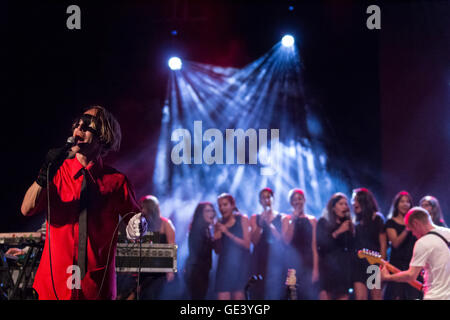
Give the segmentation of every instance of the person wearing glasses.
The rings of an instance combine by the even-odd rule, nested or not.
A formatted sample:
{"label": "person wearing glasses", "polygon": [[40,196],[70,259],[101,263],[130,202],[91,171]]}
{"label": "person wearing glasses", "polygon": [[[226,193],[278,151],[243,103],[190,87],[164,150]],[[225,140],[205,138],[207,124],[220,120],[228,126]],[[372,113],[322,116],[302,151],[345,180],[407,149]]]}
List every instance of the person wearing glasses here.
{"label": "person wearing glasses", "polygon": [[46,239],[42,255],[33,286],[40,300],[95,299],[116,299],[115,252],[120,218],[127,224],[126,232],[129,239],[137,239],[147,230],[147,218],[140,213],[140,208],[135,198],[133,189],[127,177],[122,173],[103,163],[102,159],[109,151],[119,151],[121,136],[120,125],[111,113],[101,106],[91,106],[72,124],[72,143],[63,148],[50,149],[36,179],[26,192],[21,207],[22,214],[27,216],[47,211]]}

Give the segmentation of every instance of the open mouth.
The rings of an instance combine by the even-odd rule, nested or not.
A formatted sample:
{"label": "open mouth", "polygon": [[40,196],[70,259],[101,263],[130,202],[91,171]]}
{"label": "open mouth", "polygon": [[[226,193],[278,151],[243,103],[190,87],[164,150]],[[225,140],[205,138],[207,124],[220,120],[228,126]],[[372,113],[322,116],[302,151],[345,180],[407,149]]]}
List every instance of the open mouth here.
{"label": "open mouth", "polygon": [[75,145],[79,145],[80,143],[84,143],[84,137],[82,137],[77,135],[73,138],[75,138]]}

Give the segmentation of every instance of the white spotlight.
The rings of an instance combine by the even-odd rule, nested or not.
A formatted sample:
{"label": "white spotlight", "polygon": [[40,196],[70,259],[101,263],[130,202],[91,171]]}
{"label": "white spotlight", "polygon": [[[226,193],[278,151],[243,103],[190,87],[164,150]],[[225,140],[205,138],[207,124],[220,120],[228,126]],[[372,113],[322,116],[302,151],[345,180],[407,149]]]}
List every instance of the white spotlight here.
{"label": "white spotlight", "polygon": [[285,37],[284,35],[281,41],[282,45],[286,47],[290,47],[293,46],[293,45],[295,41],[293,36],[289,35],[285,35]]}
{"label": "white spotlight", "polygon": [[168,62],[168,64],[171,70],[180,70],[182,66],[182,62],[180,58],[176,57],[171,57]]}

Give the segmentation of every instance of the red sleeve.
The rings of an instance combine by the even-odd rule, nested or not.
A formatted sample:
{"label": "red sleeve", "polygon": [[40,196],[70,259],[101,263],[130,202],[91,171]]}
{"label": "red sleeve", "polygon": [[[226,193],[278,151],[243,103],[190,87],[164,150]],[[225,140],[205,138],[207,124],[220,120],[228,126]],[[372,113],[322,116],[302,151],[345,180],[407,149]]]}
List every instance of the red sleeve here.
{"label": "red sleeve", "polygon": [[118,212],[126,224],[134,214],[141,212],[141,210],[135,196],[134,190],[130,181],[125,177],[123,185],[120,191],[121,195],[121,202],[118,207],[120,208]]}

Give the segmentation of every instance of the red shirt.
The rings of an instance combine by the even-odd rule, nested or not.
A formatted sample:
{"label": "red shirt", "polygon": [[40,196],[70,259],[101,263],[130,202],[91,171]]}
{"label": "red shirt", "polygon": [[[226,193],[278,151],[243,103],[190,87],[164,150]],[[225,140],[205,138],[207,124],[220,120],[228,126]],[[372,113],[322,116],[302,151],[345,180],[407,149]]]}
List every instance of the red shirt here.
{"label": "red shirt", "polygon": [[[87,264],[86,275],[81,281],[81,290],[73,289],[72,273],[68,268],[73,265],[77,265],[78,253],[78,221],[80,209],[80,195],[83,176],[79,173],[83,167],[76,157],[72,159],[66,159],[55,175],[50,185],[50,227],[47,220],[46,241],[33,286],[42,300],[56,299],[53,288],[50,266],[49,245],[51,240],[51,260],[54,285],[58,299],[116,299],[116,284],[115,261],[117,234],[119,215],[123,217],[122,223],[127,223],[134,214],[125,215],[131,212],[136,213],[140,211],[128,179],[121,173],[110,167],[103,165],[101,160],[86,167],[90,181],[89,189],[90,203],[88,209],[87,238]],[[47,194],[45,190],[34,212],[46,210],[47,206]]]}

